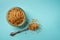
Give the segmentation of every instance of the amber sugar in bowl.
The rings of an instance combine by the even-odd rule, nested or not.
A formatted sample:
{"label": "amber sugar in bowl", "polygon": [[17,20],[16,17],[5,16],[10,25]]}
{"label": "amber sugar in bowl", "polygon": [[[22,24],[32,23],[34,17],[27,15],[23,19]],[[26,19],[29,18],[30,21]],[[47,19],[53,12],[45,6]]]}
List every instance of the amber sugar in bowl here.
{"label": "amber sugar in bowl", "polygon": [[18,7],[13,7],[15,8],[11,8],[8,12],[7,17],[8,22],[12,25],[16,26],[20,26],[24,24],[26,20],[25,15],[25,14],[22,8]]}

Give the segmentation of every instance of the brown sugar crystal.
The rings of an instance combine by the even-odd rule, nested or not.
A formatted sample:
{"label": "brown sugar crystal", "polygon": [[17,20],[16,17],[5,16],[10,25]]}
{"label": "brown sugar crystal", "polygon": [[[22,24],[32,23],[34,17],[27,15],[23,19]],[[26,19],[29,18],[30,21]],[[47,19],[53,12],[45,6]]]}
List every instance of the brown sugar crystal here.
{"label": "brown sugar crystal", "polygon": [[8,20],[11,24],[16,25],[14,26],[18,25],[24,21],[24,13],[22,9],[15,7],[17,8],[12,8],[12,9],[8,11],[8,17],[7,15]]}
{"label": "brown sugar crystal", "polygon": [[38,28],[39,24],[37,22],[36,24],[34,20],[33,19],[32,23],[29,24],[29,29],[32,30],[36,30]]}

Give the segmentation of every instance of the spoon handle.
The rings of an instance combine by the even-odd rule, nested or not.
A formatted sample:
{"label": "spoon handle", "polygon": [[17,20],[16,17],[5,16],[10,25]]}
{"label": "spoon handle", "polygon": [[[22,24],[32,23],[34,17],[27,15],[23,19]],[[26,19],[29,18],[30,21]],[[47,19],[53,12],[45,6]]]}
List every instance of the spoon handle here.
{"label": "spoon handle", "polygon": [[11,32],[11,34],[9,35],[13,36],[24,31],[28,30],[28,28],[27,28],[23,30],[19,30],[16,32]]}

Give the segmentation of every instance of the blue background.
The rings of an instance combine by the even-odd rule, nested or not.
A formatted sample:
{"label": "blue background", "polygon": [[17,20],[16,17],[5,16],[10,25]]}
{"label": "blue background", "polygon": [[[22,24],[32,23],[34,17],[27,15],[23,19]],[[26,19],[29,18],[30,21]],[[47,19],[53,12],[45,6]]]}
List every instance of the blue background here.
{"label": "blue background", "polygon": [[[60,40],[60,0],[0,0],[0,40]],[[37,31],[35,31],[36,32],[29,30],[18,34],[13,37],[11,37],[10,34],[12,31],[17,31],[17,30],[20,30],[20,28],[13,27],[7,22],[7,20],[6,20],[6,16],[9,9],[13,7],[21,7],[25,12],[26,13],[28,19],[30,20],[34,18],[34,19],[38,19],[39,22],[38,23],[40,23],[42,26],[38,26],[42,28]],[[40,31],[39,31],[40,30]]]}

